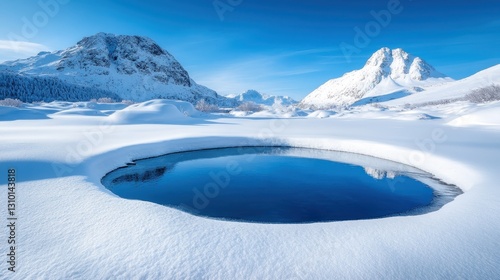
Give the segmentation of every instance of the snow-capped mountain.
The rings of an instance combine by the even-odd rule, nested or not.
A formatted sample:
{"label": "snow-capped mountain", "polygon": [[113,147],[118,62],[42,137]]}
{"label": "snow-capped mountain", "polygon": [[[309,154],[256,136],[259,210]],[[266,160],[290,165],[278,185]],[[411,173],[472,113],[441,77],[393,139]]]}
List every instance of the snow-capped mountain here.
{"label": "snow-capped mountain", "polygon": [[302,100],[301,107],[314,106],[320,108],[339,106],[359,105],[374,102],[380,102],[398,98],[426,90],[427,87],[452,81],[452,79],[437,71],[430,65],[420,58],[407,53],[401,49],[396,49],[382,48],[373,54],[362,69],[347,73],[339,78],[330,80],[311,93]]}
{"label": "snow-capped mountain", "polygon": [[0,64],[0,71],[30,76],[54,77],[68,84],[87,87],[115,93],[121,98],[136,101],[142,101],[157,98],[164,98],[177,99],[192,102],[204,99],[212,103],[223,103],[232,101],[220,96],[214,91],[195,83],[190,77],[188,73],[175,58],[152,40],[146,37],[117,35],[103,33],[99,33],[93,36],[85,37],[74,46],[67,49],[54,52],[42,52],[33,57]]}
{"label": "snow-capped mountain", "polygon": [[237,95],[229,95],[228,97],[236,100],[239,102],[253,102],[261,105],[272,106],[276,104],[286,105],[284,106],[295,104],[298,102],[290,97],[286,96],[272,96],[262,94],[255,90],[249,90],[245,92]]}

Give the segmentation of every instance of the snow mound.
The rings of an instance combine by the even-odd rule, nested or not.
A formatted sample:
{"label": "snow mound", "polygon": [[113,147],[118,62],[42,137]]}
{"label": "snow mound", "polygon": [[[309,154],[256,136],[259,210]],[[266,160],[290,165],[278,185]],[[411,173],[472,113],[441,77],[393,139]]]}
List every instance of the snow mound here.
{"label": "snow mound", "polygon": [[496,103],[494,107],[491,108],[481,109],[475,112],[469,113],[454,119],[447,124],[449,125],[458,127],[473,126],[500,126],[500,103]]}
{"label": "snow mound", "polygon": [[105,114],[99,110],[82,108],[70,108],[72,109],[63,110],[59,112],[53,114],[53,115],[60,116],[69,115],[88,116],[103,116],[107,115]]}
{"label": "snow mound", "polygon": [[307,117],[312,118],[327,118],[333,115],[335,115],[335,112],[331,111],[322,110],[318,110],[309,114]]}
{"label": "snow mound", "polygon": [[187,119],[191,116],[196,115],[197,112],[191,104],[186,102],[169,100],[153,100],[132,105],[122,110],[115,112],[108,117],[113,123],[124,124],[158,124],[177,123]]}
{"label": "snow mound", "polygon": [[280,115],[285,118],[300,117],[307,117],[309,113],[308,111],[297,109],[299,108],[294,107],[289,110],[285,112],[284,112]]}
{"label": "snow mound", "polygon": [[132,104],[120,103],[101,103],[90,101],[92,102],[80,102],[76,103],[78,107],[87,108],[103,111],[110,110],[114,111],[121,110]]}
{"label": "snow mound", "polygon": [[427,113],[421,112],[417,110],[418,111],[413,111],[401,112],[396,116],[395,117],[396,119],[405,120],[431,120],[440,119],[440,117],[434,116]]}
{"label": "snow mound", "polygon": [[174,106],[181,112],[185,115],[188,116],[193,117],[202,115],[202,113],[195,108],[191,103],[183,101],[175,100],[161,100],[162,105],[163,104],[170,104]]}
{"label": "snow mound", "polygon": [[0,106],[0,121],[28,120],[47,119],[48,119],[47,115],[41,112],[35,110],[27,109],[19,109],[21,108],[10,107]]}

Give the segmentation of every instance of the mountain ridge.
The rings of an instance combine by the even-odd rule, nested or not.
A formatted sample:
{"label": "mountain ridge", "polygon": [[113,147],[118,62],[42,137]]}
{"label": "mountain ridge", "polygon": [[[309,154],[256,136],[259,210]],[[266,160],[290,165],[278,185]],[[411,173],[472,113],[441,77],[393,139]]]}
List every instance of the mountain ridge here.
{"label": "mountain ridge", "polygon": [[299,103],[288,96],[284,96],[266,95],[252,89],[250,89],[243,93],[234,95],[229,95],[226,97],[232,98],[240,102],[253,102],[261,105],[272,106],[276,104],[285,105],[285,106],[294,104]]}
{"label": "mountain ridge", "polygon": [[74,45],[66,49],[52,52],[42,52],[33,57],[7,62],[0,64],[0,70],[5,72],[21,74],[28,76],[44,76],[57,78],[66,83],[93,88],[114,93],[121,98],[139,102],[156,98],[175,99],[192,102],[194,103],[202,99],[214,104],[225,105],[231,104],[233,101],[219,95],[214,91],[198,84],[190,78],[189,74],[175,58],[151,39],[146,37],[125,35],[117,35],[106,33],[98,33],[92,36],[85,37]]}
{"label": "mountain ridge", "polygon": [[445,83],[454,80],[439,72],[432,66],[420,58],[412,55],[399,48],[392,50],[388,48],[381,48],[372,55],[361,69],[349,72],[338,78],[331,79],[312,92],[303,99],[300,104],[303,108],[312,106],[320,108],[350,106],[354,104],[359,105],[360,100],[366,100],[365,104],[370,101],[369,97],[374,97],[391,94],[395,98],[405,96],[424,91],[426,87],[442,83]]}

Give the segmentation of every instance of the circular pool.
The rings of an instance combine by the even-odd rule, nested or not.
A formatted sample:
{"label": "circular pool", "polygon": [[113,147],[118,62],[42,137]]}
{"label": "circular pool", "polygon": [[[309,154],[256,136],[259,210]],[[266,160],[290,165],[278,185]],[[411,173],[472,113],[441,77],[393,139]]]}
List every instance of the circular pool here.
{"label": "circular pool", "polygon": [[103,185],[115,194],[123,198],[147,201],[178,209],[199,216],[235,221],[269,223],[306,223],[380,218],[397,215],[414,215],[435,211],[461,193],[456,187],[440,183],[429,174],[409,166],[389,161],[357,154],[311,149],[280,147],[240,147],[183,152],[135,161],[125,167],[117,169],[107,174],[102,180]]}

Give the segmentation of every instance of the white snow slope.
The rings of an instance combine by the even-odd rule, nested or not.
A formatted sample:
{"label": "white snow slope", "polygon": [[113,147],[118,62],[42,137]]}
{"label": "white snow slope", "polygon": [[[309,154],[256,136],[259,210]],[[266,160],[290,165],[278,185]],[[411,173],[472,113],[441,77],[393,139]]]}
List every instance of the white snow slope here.
{"label": "white snow slope", "polygon": [[[102,111],[101,115],[90,115],[86,109],[79,115],[72,104],[62,103],[30,105],[12,112],[0,107],[0,132],[0,199],[5,202],[7,198],[7,169],[15,167],[17,176],[16,273],[8,271],[6,237],[0,241],[3,259],[0,263],[0,278],[5,279],[435,279],[500,279],[500,194],[498,164],[500,156],[500,122],[475,125],[447,124],[457,118],[454,114],[440,119],[412,120],[384,119],[386,112],[378,112],[378,120],[349,117],[311,118],[244,118],[206,117],[196,114],[188,104],[154,100],[123,111],[119,106],[93,104],[93,110]],[[291,225],[243,223],[202,218],[152,203],[119,198],[101,185],[100,180],[106,173],[135,159],[179,151],[241,145],[286,145],[353,152],[405,163],[429,172],[448,183],[455,184],[465,192],[438,211],[418,216],[404,216],[379,219]],[[474,110],[487,110],[487,116],[500,114],[500,102],[478,106]],[[6,223],[7,208],[2,202],[1,216]],[[73,109],[69,115],[55,113]],[[1,233],[4,237],[8,229],[4,226]],[[192,114],[180,114],[181,110]]]}
{"label": "white snow slope", "polygon": [[428,89],[428,90],[412,95],[390,101],[384,103],[384,105],[398,105],[411,104],[415,105],[421,103],[425,103],[439,101],[451,100],[463,98],[468,94],[475,90],[493,85],[500,85],[500,65],[494,66],[479,72],[469,77],[459,80],[436,86]]}
{"label": "white snow slope", "polygon": [[396,49],[382,48],[373,54],[362,69],[350,72],[345,74],[339,78],[330,80],[311,93],[302,100],[301,105],[304,107],[328,108],[336,106],[362,105],[368,103],[385,101],[402,97],[422,91],[431,86],[452,81],[454,80],[437,71],[430,65],[420,58],[407,53],[401,49]]}

